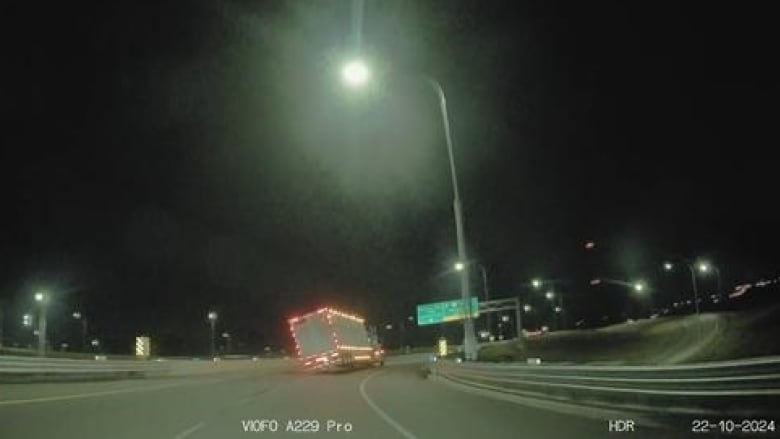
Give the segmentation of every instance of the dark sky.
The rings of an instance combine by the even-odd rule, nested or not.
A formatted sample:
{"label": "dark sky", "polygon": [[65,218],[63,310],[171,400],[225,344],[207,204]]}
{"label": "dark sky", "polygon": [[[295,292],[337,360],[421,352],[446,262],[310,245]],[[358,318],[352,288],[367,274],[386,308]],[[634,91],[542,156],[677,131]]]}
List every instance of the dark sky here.
{"label": "dark sky", "polygon": [[[358,39],[349,0],[251,2],[198,0],[141,2],[135,1],[37,3],[8,11],[4,28],[2,178],[4,235],[0,253],[0,299],[5,303],[7,332],[18,333],[16,318],[31,307],[31,292],[44,287],[54,295],[53,330],[66,338],[70,309],[81,309],[90,317],[95,333],[119,351],[137,332],[151,333],[170,353],[201,350],[205,312],[212,307],[221,313],[220,326],[248,345],[287,343],[282,318],[324,304],[335,303],[381,322],[411,314],[416,303],[458,296],[454,276],[440,274],[455,260],[455,244],[448,170],[436,99],[417,75],[428,74],[439,79],[447,94],[465,211],[469,253],[487,267],[495,297],[516,295],[531,276],[567,279],[577,314],[591,315],[600,300],[585,281],[596,274],[621,279],[645,278],[662,296],[686,283],[663,281],[657,265],[667,256],[708,257],[721,268],[726,284],[777,275],[780,244],[777,171],[778,115],[777,27],[768,11],[744,7],[690,8],[675,5],[547,7],[544,2],[367,1]],[[373,64],[375,83],[361,94],[348,93],[339,82],[340,63],[359,51]],[[595,239],[598,251],[584,252],[583,242]]]}

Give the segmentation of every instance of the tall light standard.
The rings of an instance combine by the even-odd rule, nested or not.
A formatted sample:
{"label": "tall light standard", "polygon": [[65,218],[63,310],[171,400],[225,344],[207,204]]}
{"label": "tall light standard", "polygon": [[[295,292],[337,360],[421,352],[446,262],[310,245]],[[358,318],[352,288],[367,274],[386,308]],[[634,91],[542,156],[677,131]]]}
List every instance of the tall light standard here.
{"label": "tall light standard", "polygon": [[46,314],[48,296],[45,292],[42,291],[35,293],[34,298],[41,308],[40,313],[38,329],[38,356],[45,356],[46,342],[46,331],[47,327]]}
{"label": "tall light standard", "polygon": [[223,332],[221,335],[225,342],[225,353],[226,355],[231,353],[231,335],[227,332]]}
{"label": "tall light standard", "polygon": [[699,261],[697,264],[697,268],[699,272],[705,275],[709,274],[711,272],[715,272],[717,280],[718,290],[717,288],[717,293],[720,294],[722,285],[721,284],[721,276],[720,271],[717,266],[713,265],[708,262],[704,261]]}
{"label": "tall light standard", "polygon": [[210,349],[212,360],[215,356],[215,329],[216,321],[218,317],[217,313],[214,311],[209,311],[207,317],[210,324],[210,330],[211,328],[210,337]]}
{"label": "tall light standard", "polygon": [[81,325],[81,347],[84,352],[86,352],[86,346],[87,330],[88,322],[86,316],[82,315],[81,311],[75,311],[71,314],[73,318],[80,321]]}
{"label": "tall light standard", "polygon": [[[477,262],[476,264],[480,270],[482,279],[484,300],[485,302],[489,301],[489,292],[487,276],[487,271],[483,264]],[[487,312],[486,315],[486,323],[488,332],[492,332],[492,313]],[[457,271],[462,271],[466,268],[466,264],[460,261],[459,261],[454,264],[454,269]]]}
{"label": "tall light standard", "polygon": [[[709,263],[704,261],[700,261],[695,264],[685,259],[683,262],[687,267],[690,273],[694,298],[695,311],[698,316],[700,314],[698,294],[697,277],[696,275],[697,271],[703,274],[707,274],[711,271],[716,271],[718,282],[718,293],[720,293],[721,285],[720,273],[719,270]],[[664,262],[663,266],[666,271],[672,271],[674,268],[674,263],[668,262]]]}
{"label": "tall light standard", "polygon": [[[438,97],[443,129],[447,148],[453,194],[453,208],[455,220],[458,261],[468,261],[466,250],[462,208],[458,183],[445,95],[441,85],[434,79],[426,76],[426,80]],[[467,360],[475,360],[477,355],[477,343],[471,307],[468,270],[461,270],[461,297],[465,304],[467,311],[464,321],[464,353]],[[342,77],[347,85],[354,88],[362,87],[367,83],[370,77],[370,72],[365,63],[359,60],[353,60],[344,66],[342,70]]]}

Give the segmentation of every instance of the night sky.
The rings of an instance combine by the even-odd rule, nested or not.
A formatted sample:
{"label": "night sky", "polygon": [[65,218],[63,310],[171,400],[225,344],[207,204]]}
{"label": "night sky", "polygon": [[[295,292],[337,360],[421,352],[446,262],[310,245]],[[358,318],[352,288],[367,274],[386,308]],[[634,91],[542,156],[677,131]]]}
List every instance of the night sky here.
{"label": "night sky", "polygon": [[[109,350],[125,351],[137,333],[150,333],[166,353],[191,353],[205,350],[206,311],[220,312],[219,326],[247,349],[289,343],[283,318],[325,304],[335,304],[381,323],[406,318],[418,303],[458,297],[456,276],[445,272],[456,259],[449,170],[436,99],[419,74],[437,77],[447,94],[471,257],[486,266],[494,298],[529,293],[525,284],[533,277],[565,279],[573,319],[623,311],[628,293],[608,307],[586,280],[596,276],[647,280],[661,302],[687,288],[684,276],[665,278],[658,267],[667,256],[705,257],[720,267],[725,285],[778,275],[780,209],[778,205],[778,110],[777,27],[768,9],[686,8],[675,4],[581,6],[555,9],[538,2],[366,1],[363,20],[355,20],[349,0],[247,2],[200,0],[31,3],[8,10],[3,33],[3,145],[1,154],[3,239],[0,248],[0,303],[4,308],[6,337],[22,338],[21,314],[32,309],[32,293],[43,287],[53,295],[50,327],[59,341],[72,333],[71,310],[81,309]],[[358,93],[343,88],[338,75],[341,63],[358,53],[372,64],[373,86]],[[582,247],[591,238],[597,243],[593,252]]]}

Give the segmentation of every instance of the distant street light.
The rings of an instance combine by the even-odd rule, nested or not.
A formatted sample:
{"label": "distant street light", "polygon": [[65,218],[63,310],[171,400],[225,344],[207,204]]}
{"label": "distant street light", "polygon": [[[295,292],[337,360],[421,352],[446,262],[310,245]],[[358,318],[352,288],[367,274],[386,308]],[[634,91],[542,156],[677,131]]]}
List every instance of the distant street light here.
{"label": "distant street light", "polygon": [[634,283],[634,290],[637,292],[642,292],[645,290],[645,286],[643,282],[639,281],[638,281]]}
{"label": "distant street light", "polygon": [[[706,261],[699,261],[695,263],[688,260],[682,260],[690,271],[692,288],[694,299],[694,304],[695,312],[698,316],[700,314],[698,293],[697,276],[697,271],[705,275],[714,270],[717,276],[718,294],[721,292],[721,280],[720,271],[712,264]],[[664,269],[667,271],[672,271],[674,267],[671,262],[664,262]]]}
{"label": "distant street light", "polygon": [[[439,82],[430,77],[425,77],[426,81],[432,88],[438,99],[442,125],[448,155],[453,195],[453,210],[455,222],[458,260],[464,264],[467,259],[463,215],[459,189],[453,148],[445,94]],[[358,60],[352,60],[345,65],[342,70],[342,78],[347,85],[352,88],[359,88],[365,86],[370,78],[370,72],[365,62]],[[476,360],[477,354],[477,341],[471,309],[468,309],[466,317],[463,321],[464,333],[463,349],[467,360]],[[471,308],[471,298],[469,287],[468,270],[461,270],[461,298],[467,307]]]}
{"label": "distant street light", "polygon": [[527,304],[523,305],[523,310],[526,312],[531,312],[532,308],[531,306],[532,305]]}
{"label": "distant street light", "polygon": [[99,340],[97,339],[92,339],[90,343],[94,348],[97,348],[100,344]]}
{"label": "distant street light", "polygon": [[225,342],[224,349],[225,347],[225,354],[229,354],[232,353],[231,344],[232,339],[231,335],[227,332],[223,332],[221,335]]}
{"label": "distant street light", "polygon": [[558,313],[562,312],[562,307],[560,306],[556,306],[555,308],[555,312]]}
{"label": "distant street light", "polygon": [[46,315],[48,296],[46,292],[41,291],[35,293],[34,298],[36,302],[40,304],[40,313],[38,329],[38,356],[45,356],[46,344],[46,332],[47,326]]}
{"label": "distant street light", "polygon": [[457,271],[461,271],[465,268],[465,264],[464,263],[459,261],[454,264],[454,269]]}
{"label": "distant street light", "polygon": [[555,296],[555,293],[552,291],[547,291],[545,294],[546,299],[551,300],[553,300]]}
{"label": "distant street light", "polygon": [[215,342],[215,327],[218,316],[215,311],[209,311],[207,317],[210,324],[211,333],[210,334],[210,347],[211,357],[214,358],[216,353]]}
{"label": "distant street light", "polygon": [[716,273],[717,285],[717,293],[719,294],[722,292],[721,277],[720,271],[717,266],[705,261],[700,261],[698,265],[698,269],[703,275],[707,275],[712,272]]}
{"label": "distant street light", "polygon": [[533,279],[531,283],[533,288],[538,289],[541,287],[542,283],[543,282],[539,279]]}
{"label": "distant street light", "polygon": [[81,349],[86,352],[87,343],[86,345],[88,322],[86,316],[83,316],[81,312],[75,311],[71,314],[73,318],[80,321],[81,325]]}

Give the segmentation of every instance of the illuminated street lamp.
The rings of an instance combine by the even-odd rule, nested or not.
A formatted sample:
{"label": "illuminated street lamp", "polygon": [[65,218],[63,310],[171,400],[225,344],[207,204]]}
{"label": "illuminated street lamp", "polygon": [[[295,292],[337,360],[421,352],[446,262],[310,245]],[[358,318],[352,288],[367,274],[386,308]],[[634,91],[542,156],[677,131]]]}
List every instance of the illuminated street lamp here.
{"label": "illuminated street lamp", "polygon": [[[717,274],[718,292],[719,294],[721,291],[721,280],[720,271],[713,265],[706,261],[701,260],[695,263],[687,260],[683,260],[690,273],[694,300],[695,314],[700,315],[697,280],[696,279],[697,272],[706,275],[713,271]],[[674,265],[669,261],[663,263],[664,270],[669,271],[673,271]]]}
{"label": "illuminated street lamp", "polygon": [[38,356],[45,356],[46,342],[46,331],[47,327],[46,314],[48,300],[48,296],[46,292],[40,291],[34,294],[35,301],[39,304],[41,309],[38,323]]}
{"label": "illuminated street lamp", "polygon": [[86,351],[86,344],[87,332],[88,322],[86,316],[82,315],[81,311],[73,311],[72,316],[75,320],[79,320],[81,324],[81,346],[82,350]]}
{"label": "illuminated street lamp", "polygon": [[225,346],[225,352],[226,354],[230,354],[232,350],[231,347],[231,342],[232,338],[230,334],[227,332],[223,332],[221,335],[224,340]]}
{"label": "illuminated street lamp", "polygon": [[646,287],[644,283],[642,281],[638,281],[634,283],[633,287],[635,291],[640,293],[644,291]]}
{"label": "illuminated street lamp", "polygon": [[[472,261],[467,265],[477,265],[480,270],[483,286],[483,294],[485,302],[489,301],[489,291],[488,284],[487,271],[484,265],[477,262]],[[453,267],[455,271],[461,271],[466,270],[467,264],[461,261],[457,261]],[[492,331],[492,314],[487,312],[486,317],[486,324],[488,331]]]}
{"label": "illuminated street lamp", "polygon": [[532,308],[531,305],[527,304],[525,304],[524,306],[523,304],[523,309],[526,313],[531,312]]}
{"label": "illuminated street lamp", "polygon": [[210,340],[210,345],[211,357],[214,358],[215,356],[215,327],[218,316],[215,311],[209,311],[207,316],[210,326],[211,331]]}
{"label": "illuminated street lamp", "polygon": [[547,291],[545,294],[546,299],[551,300],[553,300],[555,296],[555,293],[552,291]]}
{"label": "illuminated street lamp", "polygon": [[344,83],[352,88],[359,88],[365,85],[370,78],[370,72],[366,64],[360,60],[353,60],[344,65],[341,72]]}
{"label": "illuminated street lamp", "polygon": [[542,283],[543,282],[539,279],[533,279],[531,282],[533,288],[538,289],[541,287]]}
{"label": "illuminated street lamp", "polygon": [[721,285],[721,276],[720,271],[718,267],[706,261],[700,261],[698,264],[698,269],[700,273],[704,275],[708,275],[712,272],[714,272],[716,276],[717,280],[717,284],[718,288],[717,293],[720,294],[722,290]]}
{"label": "illuminated street lamp", "polygon": [[[445,95],[443,89],[438,81],[430,77],[425,77],[426,81],[432,88],[438,99],[442,125],[448,155],[453,196],[453,210],[456,229],[456,238],[458,255],[458,260],[464,262],[468,260],[466,250],[463,214],[455,162]],[[354,89],[364,87],[370,79],[370,72],[365,62],[358,60],[353,60],[344,65],[342,72],[342,78],[346,85]],[[472,310],[468,308],[466,317],[463,321],[464,329],[464,338],[463,347],[466,360],[476,360],[477,352],[477,343]],[[461,270],[461,298],[467,307],[471,308],[471,298],[469,287],[468,270]]]}

